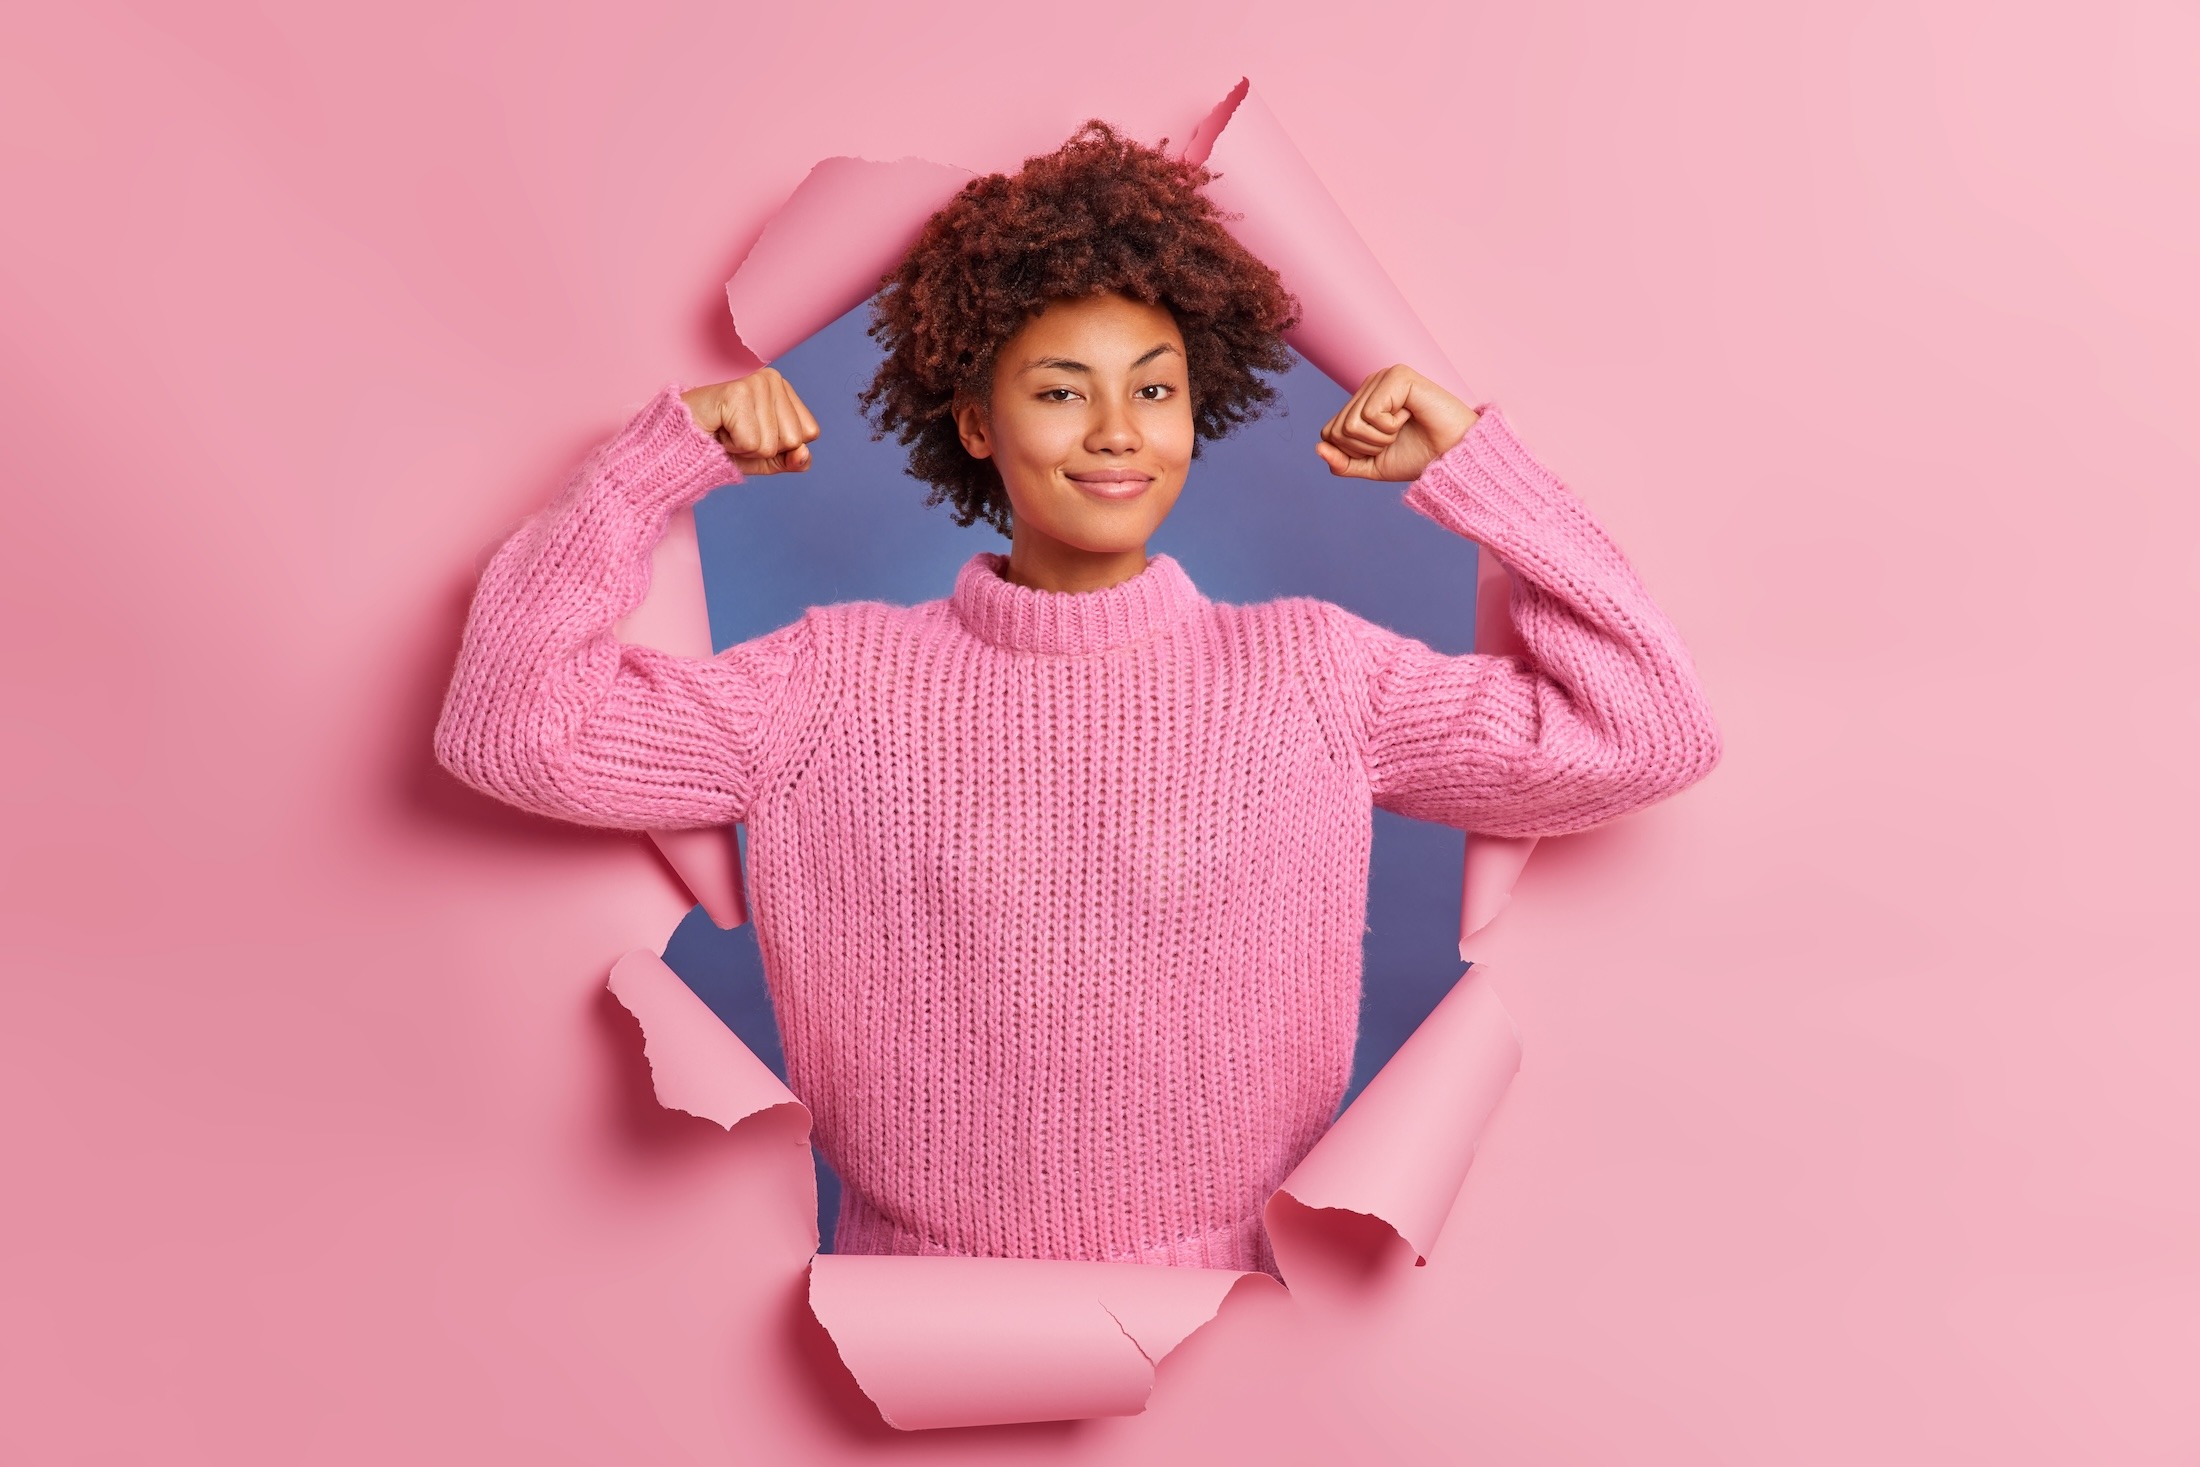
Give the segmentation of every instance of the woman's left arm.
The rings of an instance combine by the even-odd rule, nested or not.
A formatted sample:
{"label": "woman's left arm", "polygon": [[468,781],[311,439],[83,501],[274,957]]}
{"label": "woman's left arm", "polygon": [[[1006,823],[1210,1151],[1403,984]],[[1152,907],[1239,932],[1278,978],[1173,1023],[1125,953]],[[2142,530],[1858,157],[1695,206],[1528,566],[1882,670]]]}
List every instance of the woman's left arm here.
{"label": "woman's left arm", "polygon": [[1330,612],[1374,803],[1398,813],[1497,836],[1558,835],[1591,827],[1671,795],[1705,777],[1721,756],[1721,739],[1688,651],[1623,554],[1582,502],[1520,444],[1494,405],[1477,412],[1408,368],[1376,373],[1325,429],[1319,452],[1334,472],[1350,477],[1412,480],[1402,502],[1494,554],[1512,575],[1511,610],[1524,651],[1508,655],[1448,655],[1335,607]]}

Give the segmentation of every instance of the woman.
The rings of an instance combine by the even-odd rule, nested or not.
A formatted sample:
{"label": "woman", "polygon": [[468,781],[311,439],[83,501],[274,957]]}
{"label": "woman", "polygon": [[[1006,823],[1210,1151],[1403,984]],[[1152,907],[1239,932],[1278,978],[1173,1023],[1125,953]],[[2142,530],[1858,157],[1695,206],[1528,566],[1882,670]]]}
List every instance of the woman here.
{"label": "woman", "polygon": [[463,780],[519,806],[586,824],[644,829],[746,822],[753,916],[795,1090],[815,1111],[818,1142],[844,1180],[839,1250],[1127,1260],[1272,1269],[1259,1209],[1326,1127],[1347,1084],[1356,1029],[1372,806],[1496,835],[1559,834],[1599,824],[1691,785],[1717,762],[1720,741],[1681,640],[1597,522],[1485,405],[1478,411],[1404,365],[1374,374],[1323,429],[1316,450],[1335,475],[1408,484],[1403,503],[1496,553],[1511,571],[1522,656],[1449,656],[1310,597],[1241,606],[1209,602],[1171,556],[1147,553],[1199,450],[1266,403],[1294,303],[1220,225],[1195,169],[1091,123],[1058,152],[970,185],[931,221],[881,295],[873,331],[888,353],[863,402],[964,525],[983,519],[1009,536],[1008,553],[975,552],[939,601],[834,604],[706,660],[619,644],[611,628],[643,598],[651,551],[671,514],[726,481],[806,468],[818,425],[777,372],[655,396],[485,570],[436,738],[438,757]]}

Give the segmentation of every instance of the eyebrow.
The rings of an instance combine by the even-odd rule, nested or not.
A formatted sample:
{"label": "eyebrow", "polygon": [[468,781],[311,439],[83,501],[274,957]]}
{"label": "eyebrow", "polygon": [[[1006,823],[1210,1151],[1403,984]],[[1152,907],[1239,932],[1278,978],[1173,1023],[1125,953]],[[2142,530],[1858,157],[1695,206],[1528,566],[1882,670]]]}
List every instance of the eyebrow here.
{"label": "eyebrow", "polygon": [[[1046,357],[1029,361],[1018,369],[1018,374],[1035,370],[1047,369],[1086,373],[1093,371],[1089,365],[1075,360],[1061,357]],[[1149,349],[1131,364],[1132,370],[1143,366],[1166,353],[1174,353],[1177,349],[1169,343],[1161,343]]]}

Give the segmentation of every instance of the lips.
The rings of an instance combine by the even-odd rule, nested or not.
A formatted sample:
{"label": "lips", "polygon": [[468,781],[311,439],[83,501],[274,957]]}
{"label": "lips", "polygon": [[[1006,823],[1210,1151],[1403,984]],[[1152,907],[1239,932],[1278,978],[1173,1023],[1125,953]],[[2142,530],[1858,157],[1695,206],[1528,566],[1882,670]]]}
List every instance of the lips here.
{"label": "lips", "polygon": [[1066,474],[1067,478],[1085,492],[1094,496],[1109,499],[1129,499],[1143,493],[1154,481],[1154,475],[1126,469],[1084,471]]}

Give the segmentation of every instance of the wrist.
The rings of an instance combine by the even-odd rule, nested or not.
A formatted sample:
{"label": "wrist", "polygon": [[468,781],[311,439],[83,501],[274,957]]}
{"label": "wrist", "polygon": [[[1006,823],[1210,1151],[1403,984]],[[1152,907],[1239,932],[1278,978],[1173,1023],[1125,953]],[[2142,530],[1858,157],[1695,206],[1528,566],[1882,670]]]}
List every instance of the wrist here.
{"label": "wrist", "polygon": [[1439,456],[1456,447],[1466,436],[1479,416],[1479,409],[1445,386],[1427,377],[1415,374],[1417,379],[1412,386],[1407,405],[1408,411],[1420,419],[1429,442]]}
{"label": "wrist", "polygon": [[698,430],[707,434],[713,432],[713,427],[705,427],[705,413],[709,398],[717,391],[713,385],[682,390],[679,394],[682,403]]}
{"label": "wrist", "polygon": [[1462,405],[1460,418],[1453,423],[1447,424],[1434,440],[1439,457],[1457,447],[1465,438],[1481,415],[1479,410]]}
{"label": "wrist", "polygon": [[652,398],[607,446],[604,463],[630,503],[648,514],[667,514],[699,499],[717,485],[742,482],[742,474],[716,438],[701,427],[675,383]]}

